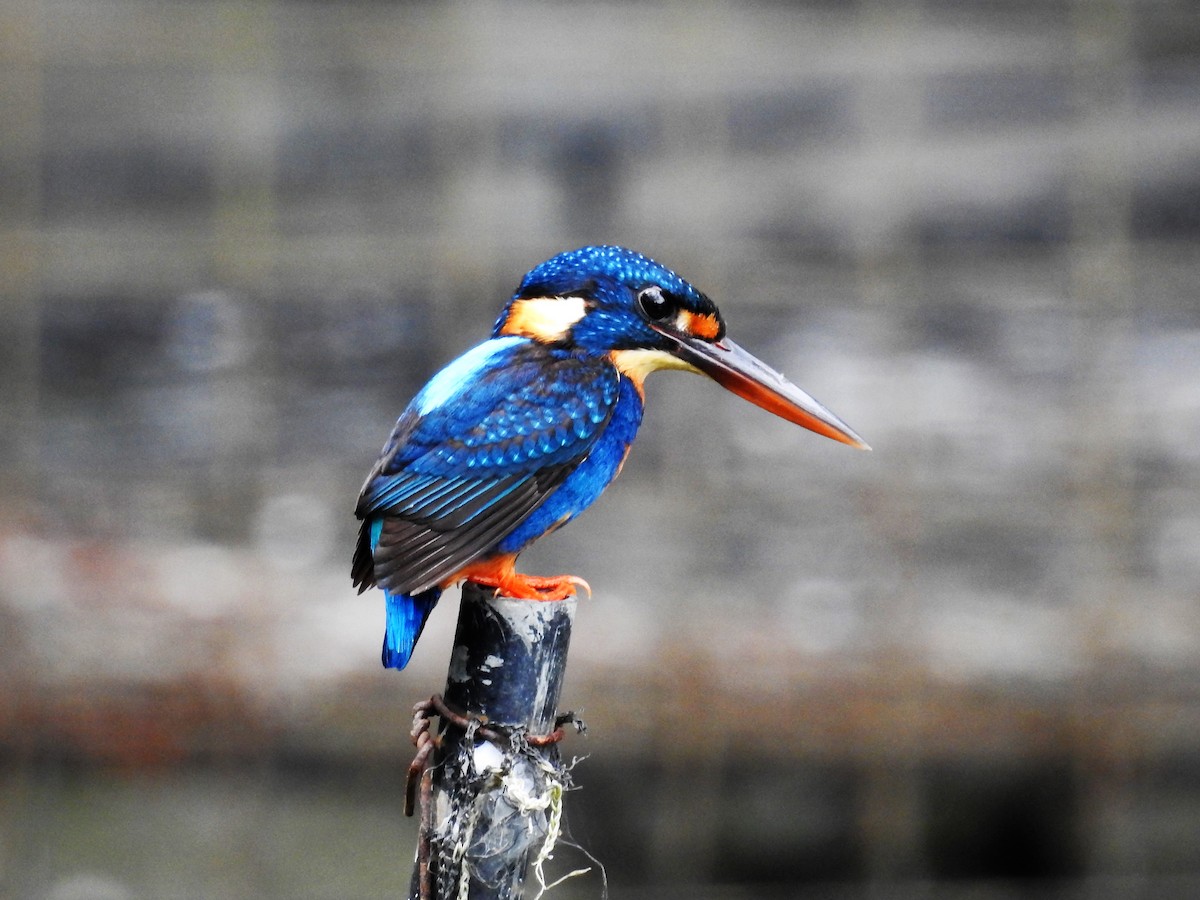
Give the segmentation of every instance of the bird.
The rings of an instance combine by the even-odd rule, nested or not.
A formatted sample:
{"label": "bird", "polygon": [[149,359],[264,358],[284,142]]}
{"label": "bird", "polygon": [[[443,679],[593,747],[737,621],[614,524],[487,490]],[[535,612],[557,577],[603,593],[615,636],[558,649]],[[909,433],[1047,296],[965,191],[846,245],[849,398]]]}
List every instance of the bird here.
{"label": "bird", "polygon": [[386,668],[404,669],[429,616],[446,588],[463,581],[473,581],[509,598],[536,601],[562,600],[589,586],[575,575],[535,576],[515,571],[517,556],[535,541],[565,525],[596,500],[620,472],[643,417],[646,376],[659,369],[703,373],[729,391],[786,420],[851,447],[870,449],[860,436],[823,405],[726,336],[725,320],[711,298],[667,267],[642,254],[620,246],[596,245],[561,253],[529,270],[504,306],[488,338],[449,363],[420,390],[399,417],[360,492],[354,514],[361,521],[350,574],[359,594],[375,586],[383,590],[386,609],[382,661]]}

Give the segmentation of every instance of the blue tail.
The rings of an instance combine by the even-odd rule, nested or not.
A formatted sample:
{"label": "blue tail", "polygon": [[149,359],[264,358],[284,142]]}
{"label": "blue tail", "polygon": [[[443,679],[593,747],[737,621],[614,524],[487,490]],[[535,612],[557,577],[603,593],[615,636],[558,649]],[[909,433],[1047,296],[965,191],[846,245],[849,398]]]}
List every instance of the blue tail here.
{"label": "blue tail", "polygon": [[385,592],[386,612],[385,635],[382,650],[382,662],[384,667],[401,669],[406,666],[430,613],[436,605],[442,593],[440,588],[434,587],[413,596]]}

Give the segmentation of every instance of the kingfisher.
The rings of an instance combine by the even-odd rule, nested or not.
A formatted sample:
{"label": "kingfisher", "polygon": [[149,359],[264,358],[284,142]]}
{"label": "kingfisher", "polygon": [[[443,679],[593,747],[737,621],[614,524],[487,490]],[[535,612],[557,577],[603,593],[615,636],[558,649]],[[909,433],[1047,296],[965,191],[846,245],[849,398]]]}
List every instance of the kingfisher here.
{"label": "kingfisher", "polygon": [[588,584],[574,575],[536,576],[516,572],[516,557],[533,542],[566,524],[595,501],[620,472],[643,417],[645,377],[659,369],[702,373],[744,399],[791,422],[855,448],[871,449],[848,425],[813,398],[727,337],[725,321],[711,299],[670,269],[637,252],[619,246],[588,246],[558,255],[528,271],[501,312],[489,338],[451,362],[427,383],[399,417],[360,493],[355,513],[361,524],[352,564],[352,580],[360,593],[372,587],[383,588],[386,609],[382,661],[385,667],[403,669],[442,591],[466,579],[518,600],[563,600]]}

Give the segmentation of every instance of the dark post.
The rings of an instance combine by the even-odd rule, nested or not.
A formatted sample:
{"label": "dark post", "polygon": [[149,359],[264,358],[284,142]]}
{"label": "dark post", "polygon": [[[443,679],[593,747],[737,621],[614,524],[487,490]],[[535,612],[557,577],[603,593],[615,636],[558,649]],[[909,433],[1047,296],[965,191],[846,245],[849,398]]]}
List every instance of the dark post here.
{"label": "dark post", "polygon": [[418,706],[418,723],[432,714],[441,716],[440,739],[431,765],[421,776],[421,834],[409,896],[423,900],[514,900],[523,896],[530,867],[539,883],[543,882],[542,866],[557,842],[566,776],[555,741],[562,735],[556,717],[575,608],[575,600],[544,602],[494,598],[491,591],[468,582],[464,587],[445,695]]}

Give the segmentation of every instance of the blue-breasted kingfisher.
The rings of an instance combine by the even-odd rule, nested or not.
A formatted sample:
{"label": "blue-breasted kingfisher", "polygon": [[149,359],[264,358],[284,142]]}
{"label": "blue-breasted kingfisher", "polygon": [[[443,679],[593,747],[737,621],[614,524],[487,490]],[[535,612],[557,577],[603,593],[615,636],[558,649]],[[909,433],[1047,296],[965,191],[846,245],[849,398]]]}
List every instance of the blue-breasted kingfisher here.
{"label": "blue-breasted kingfisher", "polygon": [[360,592],[377,585],[385,592],[386,622],[382,656],[384,666],[403,669],[442,590],[465,579],[494,589],[506,597],[541,601],[565,599],[587,583],[572,575],[540,577],[515,572],[515,560],[528,545],[566,524],[596,500],[621,469],[643,417],[645,377],[658,369],[704,373],[732,392],[789,421],[851,446],[869,450],[863,439],[829,410],[727,337],[725,321],[710,298],[669,269],[639,253],[617,246],[590,246],[558,255],[528,272],[496,321],[491,337],[450,363],[430,380],[400,416],[359,496],[355,515],[362,521],[352,565],[353,582]]}

